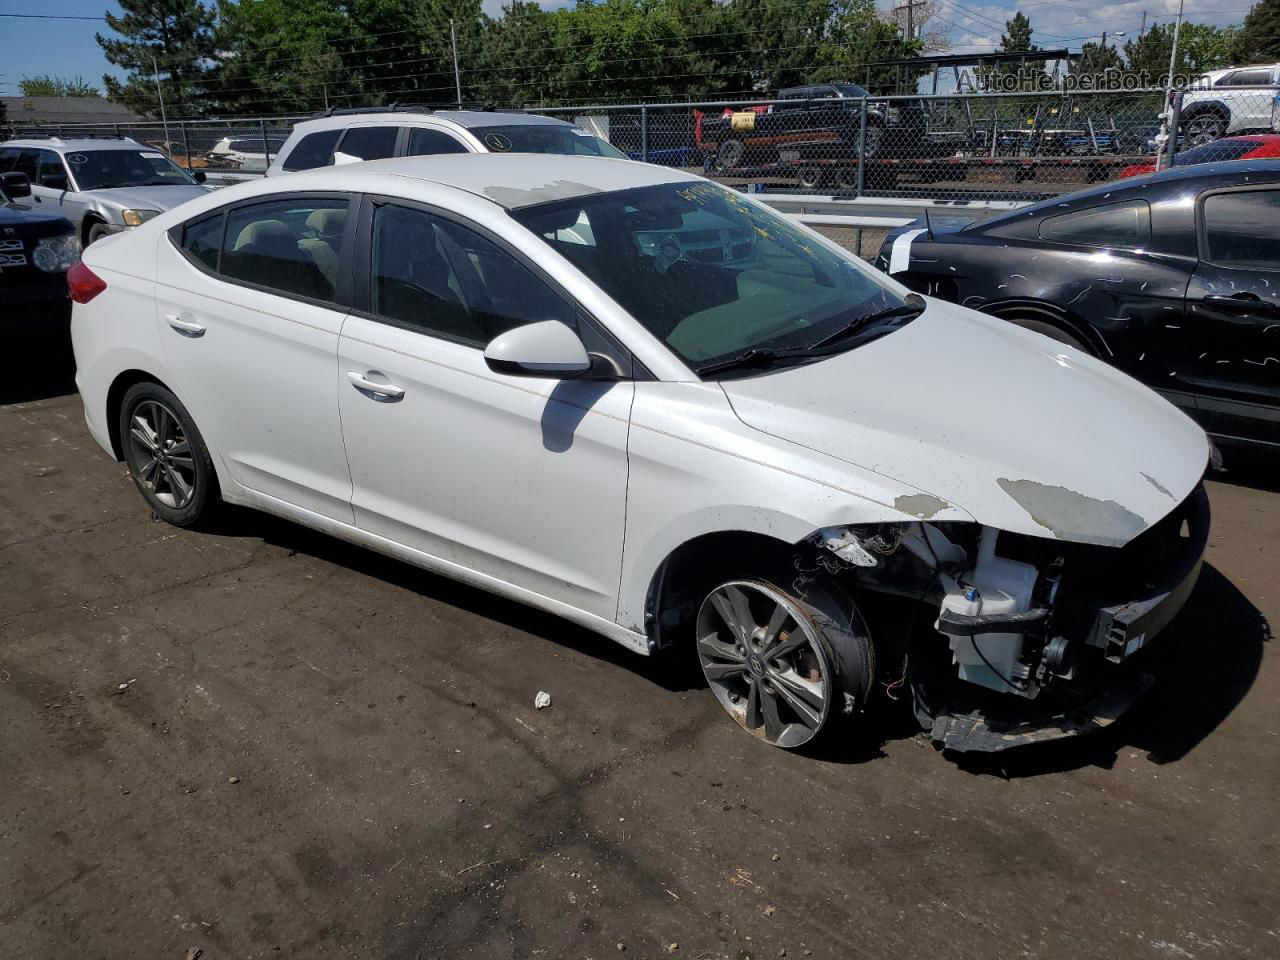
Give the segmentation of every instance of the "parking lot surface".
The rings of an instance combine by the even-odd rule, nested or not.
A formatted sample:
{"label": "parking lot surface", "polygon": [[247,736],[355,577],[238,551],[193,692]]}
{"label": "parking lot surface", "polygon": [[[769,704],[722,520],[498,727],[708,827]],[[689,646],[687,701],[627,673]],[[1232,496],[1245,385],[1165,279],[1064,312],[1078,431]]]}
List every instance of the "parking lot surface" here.
{"label": "parking lot surface", "polygon": [[[87,436],[61,339],[22,346],[7,340],[0,440],[0,958],[157,958],[346,957],[438,958],[631,957],[1262,958],[1280,956],[1280,672],[1268,625],[1280,618],[1280,494],[1263,466],[1209,484],[1216,522],[1205,570],[1189,605],[1161,641],[1169,661],[1159,684],[1131,717],[1093,739],[962,766],[940,755],[889,710],[886,739],[854,738],[813,756],[788,755],[745,736],[725,716],[685,661],[646,660],[560,621],[262,515],[231,510],[213,530],[190,532],[153,522],[128,477]],[[534,710],[538,691],[551,693],[551,707]]]}

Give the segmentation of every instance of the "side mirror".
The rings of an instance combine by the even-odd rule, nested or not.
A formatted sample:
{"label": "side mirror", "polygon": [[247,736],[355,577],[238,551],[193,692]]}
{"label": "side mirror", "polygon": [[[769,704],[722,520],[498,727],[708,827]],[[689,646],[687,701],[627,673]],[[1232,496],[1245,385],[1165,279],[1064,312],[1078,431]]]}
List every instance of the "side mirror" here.
{"label": "side mirror", "polygon": [[68,189],[68,184],[67,175],[60,173],[44,174],[40,180],[40,185],[51,189],[64,191]]}
{"label": "side mirror", "polygon": [[207,174],[202,170],[196,170],[191,174],[194,180],[199,184],[204,184],[207,180]]}
{"label": "side mirror", "polygon": [[548,320],[525,325],[509,330],[492,340],[484,351],[485,361],[491,370],[508,375],[566,379],[578,377],[591,369],[592,363],[580,338],[570,327],[560,321]]}
{"label": "side mirror", "polygon": [[0,183],[3,187],[4,192],[12,199],[31,197],[31,190],[29,178],[25,173],[12,171],[0,174]]}

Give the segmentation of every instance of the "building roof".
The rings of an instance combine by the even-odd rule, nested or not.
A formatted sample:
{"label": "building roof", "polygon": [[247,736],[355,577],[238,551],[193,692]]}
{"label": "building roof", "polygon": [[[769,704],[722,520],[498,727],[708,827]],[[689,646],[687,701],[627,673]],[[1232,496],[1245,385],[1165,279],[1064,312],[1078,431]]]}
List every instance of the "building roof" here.
{"label": "building roof", "polygon": [[124,123],[139,121],[145,119],[124,106],[101,97],[4,97],[8,115],[8,123],[12,125],[89,122]]}

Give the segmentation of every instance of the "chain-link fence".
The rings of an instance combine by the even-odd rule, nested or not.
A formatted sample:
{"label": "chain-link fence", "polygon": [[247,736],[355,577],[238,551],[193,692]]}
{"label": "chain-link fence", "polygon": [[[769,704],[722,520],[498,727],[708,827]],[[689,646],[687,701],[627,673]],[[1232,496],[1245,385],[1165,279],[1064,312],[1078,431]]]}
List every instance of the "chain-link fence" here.
{"label": "chain-link fence", "polygon": [[[1257,134],[1280,132],[1280,88],[1251,86],[1192,87],[1171,96],[1154,89],[876,97],[864,96],[859,88],[835,84],[792,89],[779,99],[541,108],[531,111],[567,119],[602,137],[635,159],[705,174],[730,185],[757,192],[819,194],[834,198],[891,197],[962,201],[1038,199],[1170,165],[1280,153]],[[101,125],[19,126],[15,135],[122,136],[162,149],[183,167],[237,175],[261,173],[279,150],[299,116],[264,119],[196,120]]]}

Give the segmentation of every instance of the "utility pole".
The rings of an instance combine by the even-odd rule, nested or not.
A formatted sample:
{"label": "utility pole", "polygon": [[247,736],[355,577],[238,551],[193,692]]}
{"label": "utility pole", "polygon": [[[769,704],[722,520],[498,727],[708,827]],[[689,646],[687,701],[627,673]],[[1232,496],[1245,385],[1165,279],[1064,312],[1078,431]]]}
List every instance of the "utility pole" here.
{"label": "utility pole", "polygon": [[927,5],[927,0],[908,0],[905,3],[894,8],[895,13],[904,10],[906,11],[906,22],[905,39],[910,40],[915,39],[916,33],[914,14],[914,8],[918,6],[922,7]]}
{"label": "utility pole", "polygon": [[163,95],[156,62],[154,56],[152,57],[153,67],[153,74],[157,90],[164,134],[165,146],[166,155],[169,151],[169,135]]}
{"label": "utility pole", "polygon": [[460,109],[463,103],[461,89],[455,25],[453,18],[451,18],[450,23],[451,39],[453,58],[457,104]]}
{"label": "utility pole", "polygon": [[1180,28],[1185,0],[1179,0],[1179,8],[1171,48],[1171,52],[1166,83],[1166,99],[1160,134],[1164,139],[1156,159],[1157,172],[1169,165],[1176,150],[1178,132],[1175,125],[1170,129],[1170,114],[1173,109],[1174,72],[1176,64]]}
{"label": "utility pole", "polygon": [[1142,13],[1142,17],[1138,35],[1138,39],[1141,40],[1145,33],[1145,29],[1147,18],[1147,12],[1145,9]]}

